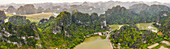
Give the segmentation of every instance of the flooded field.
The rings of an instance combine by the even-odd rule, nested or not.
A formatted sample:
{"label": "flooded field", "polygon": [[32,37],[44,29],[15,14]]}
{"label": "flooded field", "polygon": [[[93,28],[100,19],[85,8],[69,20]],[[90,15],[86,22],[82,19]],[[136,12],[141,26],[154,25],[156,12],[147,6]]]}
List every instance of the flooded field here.
{"label": "flooded field", "polygon": [[101,39],[101,37],[99,36],[93,36],[95,37],[86,38],[84,42],[76,46],[75,49],[111,49],[110,45],[109,44],[109,40],[107,39]]}

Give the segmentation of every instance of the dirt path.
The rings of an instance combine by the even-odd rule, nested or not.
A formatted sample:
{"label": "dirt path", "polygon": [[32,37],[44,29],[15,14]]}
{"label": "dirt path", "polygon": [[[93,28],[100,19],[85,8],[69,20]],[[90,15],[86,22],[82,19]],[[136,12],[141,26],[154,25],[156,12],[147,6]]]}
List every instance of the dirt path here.
{"label": "dirt path", "polygon": [[114,49],[113,48],[112,44],[109,38],[110,36],[110,32],[114,30],[110,30],[107,35],[107,38],[105,39],[108,39],[110,47],[112,48],[110,49]]}
{"label": "dirt path", "polygon": [[150,46],[147,47],[150,49],[159,45],[159,43],[156,43]]}

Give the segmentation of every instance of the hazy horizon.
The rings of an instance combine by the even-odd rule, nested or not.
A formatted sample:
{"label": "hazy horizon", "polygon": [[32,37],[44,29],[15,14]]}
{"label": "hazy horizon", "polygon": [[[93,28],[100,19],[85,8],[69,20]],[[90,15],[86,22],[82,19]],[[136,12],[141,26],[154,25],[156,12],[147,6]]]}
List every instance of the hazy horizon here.
{"label": "hazy horizon", "polygon": [[[67,3],[80,2],[86,2],[84,1],[91,2],[101,2],[99,1],[106,2],[111,0],[70,0],[72,1],[64,0],[0,0],[0,2],[3,2],[1,3],[0,4],[6,4],[15,3],[19,4],[23,3],[26,4],[39,3],[43,3],[47,2],[58,3],[69,2]],[[116,1],[129,2],[133,2],[133,1],[137,2],[141,1],[146,2],[154,2],[155,1],[163,3],[170,3],[170,0],[113,0],[111,1]]]}

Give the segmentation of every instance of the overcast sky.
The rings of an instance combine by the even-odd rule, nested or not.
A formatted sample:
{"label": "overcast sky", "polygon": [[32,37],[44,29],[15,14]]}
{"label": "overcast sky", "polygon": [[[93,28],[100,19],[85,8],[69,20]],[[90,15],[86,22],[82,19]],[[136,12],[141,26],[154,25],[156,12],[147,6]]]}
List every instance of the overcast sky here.
{"label": "overcast sky", "polygon": [[[51,2],[56,3],[69,2],[69,3],[74,2],[85,2],[83,1],[92,2],[97,2],[101,1],[105,2],[110,0],[0,0],[1,3],[0,4],[4,4],[15,3],[27,3],[25,4],[32,3],[38,3]],[[149,2],[156,1],[164,3],[170,3],[170,0],[111,0],[114,1],[120,1],[124,2],[129,1],[129,2],[136,1],[140,1]]]}

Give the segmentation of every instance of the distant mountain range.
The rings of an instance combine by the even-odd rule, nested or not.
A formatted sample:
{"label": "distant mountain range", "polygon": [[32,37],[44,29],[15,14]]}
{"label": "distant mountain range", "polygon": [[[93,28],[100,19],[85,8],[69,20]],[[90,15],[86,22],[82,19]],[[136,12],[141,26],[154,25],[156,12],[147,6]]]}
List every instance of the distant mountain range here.
{"label": "distant mountain range", "polygon": [[[170,7],[170,3],[166,3],[156,2],[157,1],[153,2],[128,2],[114,1],[110,1],[106,2],[80,2],[66,3],[49,3],[51,2],[43,3],[35,3],[33,4],[36,9],[40,8],[38,9],[44,9],[44,11],[40,10],[38,10],[38,13],[45,12],[55,12],[59,13],[63,11],[67,11],[71,12],[76,9],[81,12],[85,13],[89,13],[90,14],[95,12],[96,13],[100,14],[104,14],[104,13],[107,9],[111,9],[114,5],[115,6],[119,5],[124,7],[128,9],[129,9],[129,7],[135,4],[146,4],[150,6],[154,4],[157,5],[165,5],[169,7]],[[0,5],[1,10],[5,9],[3,10],[5,10],[9,7],[12,6],[16,9],[20,8],[20,7],[28,4],[22,4],[10,3],[12,4]]]}
{"label": "distant mountain range", "polygon": [[[109,1],[107,2],[85,2],[84,3],[88,3],[88,5],[95,6],[99,5],[103,5],[112,6],[119,5],[123,6],[127,8],[132,5],[134,4],[143,3],[147,4],[148,5],[158,4],[161,5],[165,5],[169,7],[170,7],[170,3],[163,3],[155,1],[153,2],[141,2],[143,1],[139,2],[128,2],[114,1]],[[66,5],[64,6],[69,5],[67,6],[72,5],[79,5],[84,4],[82,3],[84,2],[79,2],[67,3],[55,3],[48,2],[44,3],[34,3],[35,7],[39,8],[38,7],[40,6],[46,8],[44,7],[50,6],[48,7],[53,6],[63,6]],[[6,4],[0,5],[0,8],[6,8],[10,6],[14,6],[15,8],[19,8],[19,6],[22,6],[26,4],[24,4],[10,3],[11,4]]]}

